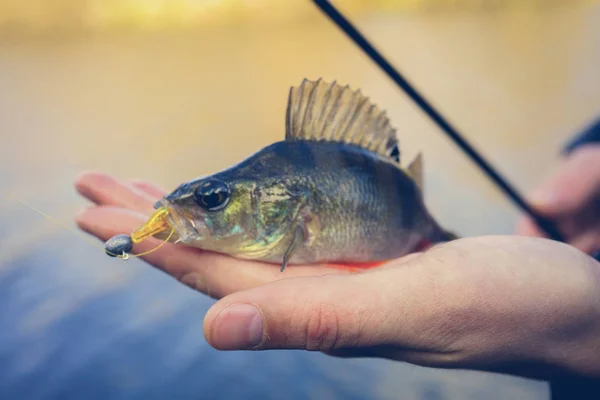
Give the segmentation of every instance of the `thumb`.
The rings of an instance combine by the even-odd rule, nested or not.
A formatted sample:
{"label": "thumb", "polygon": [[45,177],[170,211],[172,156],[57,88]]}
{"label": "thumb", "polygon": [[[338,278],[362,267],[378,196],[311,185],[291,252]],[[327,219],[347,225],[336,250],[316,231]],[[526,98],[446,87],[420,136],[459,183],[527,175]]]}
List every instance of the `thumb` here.
{"label": "thumb", "polygon": [[431,322],[432,316],[426,311],[434,308],[427,305],[423,295],[428,292],[422,273],[410,273],[415,268],[404,268],[405,264],[398,268],[390,268],[358,274],[330,275],[319,277],[303,277],[284,279],[242,292],[235,293],[220,300],[207,313],[204,323],[205,336],[210,345],[220,350],[265,349],[302,349],[329,352],[338,349],[375,346],[392,346],[410,343],[412,338],[419,335],[419,327],[427,321]]}

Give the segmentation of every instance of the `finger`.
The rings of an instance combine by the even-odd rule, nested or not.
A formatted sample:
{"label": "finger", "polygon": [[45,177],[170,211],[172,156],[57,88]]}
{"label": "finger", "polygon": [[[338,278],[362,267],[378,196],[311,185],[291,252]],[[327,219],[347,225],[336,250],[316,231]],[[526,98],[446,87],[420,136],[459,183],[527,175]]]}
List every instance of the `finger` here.
{"label": "finger", "polygon": [[517,235],[523,236],[542,237],[547,237],[547,235],[541,231],[535,223],[528,217],[524,217],[519,220],[517,224],[516,231]]}
{"label": "finger", "polygon": [[[383,269],[362,274],[288,279],[272,283],[250,290],[233,294],[216,303],[207,313],[204,323],[205,338],[212,346],[220,350],[263,349],[303,349],[330,352],[342,349],[411,345],[414,349],[423,345],[414,338],[422,338],[428,334],[421,329],[437,319],[431,312],[437,308],[422,294],[428,292],[428,283],[423,274],[414,273],[414,269],[401,267],[396,269]],[[422,347],[423,352],[430,350]]]}
{"label": "finger", "polygon": [[134,180],[130,182],[132,186],[144,192],[150,196],[155,199],[159,199],[164,196],[167,192],[166,190],[158,186],[151,183],[144,181]]}
{"label": "finger", "polygon": [[571,242],[572,246],[589,255],[593,255],[594,253],[600,250],[600,233],[593,231],[589,231],[579,236]]}
{"label": "finger", "polygon": [[118,206],[141,212],[146,214],[150,214],[154,212],[154,198],[147,193],[130,185],[125,184],[105,174],[94,172],[87,172],[82,174],[76,179],[75,186],[79,193],[96,204],[103,205]]}
{"label": "finger", "polygon": [[[214,298],[220,298],[231,293],[252,288],[274,280],[287,278],[291,276],[303,276],[337,274],[345,272],[318,266],[288,266],[284,272],[280,272],[278,265],[240,260],[220,254],[209,252],[186,246],[168,243],[159,249],[140,258],[174,277],[183,283]],[[112,206],[101,206],[82,211],[77,217],[77,223],[81,229],[105,241],[114,235],[131,232],[145,222],[146,218],[143,214],[134,211]],[[149,239],[135,246],[132,253],[137,254],[150,250],[163,243],[155,239]]]}
{"label": "finger", "polygon": [[553,176],[532,193],[531,198],[532,203],[539,208],[541,212],[551,215],[565,215],[577,211],[600,193],[600,146],[593,146],[589,145],[570,155]]}

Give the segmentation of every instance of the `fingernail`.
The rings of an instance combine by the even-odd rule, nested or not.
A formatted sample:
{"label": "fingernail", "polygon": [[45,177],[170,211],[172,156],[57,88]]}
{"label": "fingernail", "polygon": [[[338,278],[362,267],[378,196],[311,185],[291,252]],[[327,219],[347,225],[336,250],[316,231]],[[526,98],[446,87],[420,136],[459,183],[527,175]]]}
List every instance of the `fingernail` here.
{"label": "fingernail", "polygon": [[263,335],[263,329],[262,316],[256,307],[248,304],[234,304],[223,310],[217,317],[215,321],[215,326],[211,335],[212,341],[215,347],[223,350],[237,350],[250,349],[257,346],[261,343]]}

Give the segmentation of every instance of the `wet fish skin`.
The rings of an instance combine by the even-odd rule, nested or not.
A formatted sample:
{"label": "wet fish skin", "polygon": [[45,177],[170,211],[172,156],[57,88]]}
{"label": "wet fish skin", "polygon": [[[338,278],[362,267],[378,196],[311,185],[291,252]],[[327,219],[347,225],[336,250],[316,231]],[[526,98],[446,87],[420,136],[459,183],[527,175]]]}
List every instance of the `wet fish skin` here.
{"label": "wet fish skin", "polygon": [[[186,244],[245,258],[281,263],[286,249],[291,244],[295,217],[303,211],[309,220],[306,238],[290,259],[290,263],[343,262],[362,262],[393,259],[406,254],[423,241],[437,241],[445,234],[427,211],[417,185],[404,171],[385,158],[357,146],[341,143],[305,141],[281,141],[266,147],[242,162],[222,172],[184,184],[164,199],[170,208],[208,230]],[[193,191],[208,179],[216,179],[227,184],[231,188],[232,198],[226,209],[217,213],[207,213],[193,201]]]}

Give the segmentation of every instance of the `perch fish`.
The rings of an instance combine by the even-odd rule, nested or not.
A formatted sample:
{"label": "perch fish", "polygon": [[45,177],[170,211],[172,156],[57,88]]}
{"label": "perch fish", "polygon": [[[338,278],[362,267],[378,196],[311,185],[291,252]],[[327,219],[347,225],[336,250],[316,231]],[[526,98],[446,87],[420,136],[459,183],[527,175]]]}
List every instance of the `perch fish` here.
{"label": "perch fish", "polygon": [[304,80],[299,86],[290,88],[287,107],[285,139],[267,146],[239,163],[212,175],[194,179],[182,184],[155,204],[156,213],[131,236],[131,243],[117,241],[111,249],[118,254],[124,249],[151,236],[165,240],[168,230],[172,232],[168,240],[242,259],[258,260],[280,265],[282,272],[287,264],[327,264],[357,266],[375,266],[418,250],[431,244],[456,239],[455,235],[442,228],[425,207],[422,192],[422,159],[420,153],[406,169],[401,166],[396,130],[392,127],[386,113],[358,90],[332,82]]}

